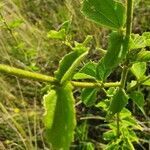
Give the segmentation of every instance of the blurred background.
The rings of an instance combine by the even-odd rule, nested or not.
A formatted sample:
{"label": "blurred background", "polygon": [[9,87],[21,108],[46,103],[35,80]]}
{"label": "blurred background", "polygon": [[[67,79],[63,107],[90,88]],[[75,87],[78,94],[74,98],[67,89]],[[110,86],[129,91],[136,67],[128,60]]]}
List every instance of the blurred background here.
{"label": "blurred background", "polygon": [[[100,57],[100,52],[96,49],[100,48],[107,49],[107,43],[108,35],[110,31],[100,27],[86,20],[80,11],[82,0],[0,0],[0,64],[6,64],[27,70],[41,73],[53,76],[55,70],[57,69],[59,61],[65,54],[71,51],[69,47],[63,44],[63,42],[59,40],[49,39],[46,34],[51,30],[59,30],[67,21],[68,34],[70,41],[83,42],[87,35],[91,35],[94,37],[90,45],[90,53],[88,57],[93,61],[97,61]],[[44,137],[42,120],[42,116],[44,111],[42,105],[42,98],[48,88],[46,84],[30,80],[17,78],[17,77],[0,74],[0,150],[29,150],[33,149],[38,150],[49,150],[50,148]],[[88,109],[82,104],[77,105],[77,106],[77,117],[78,123],[75,135],[75,141],[72,145],[71,149],[83,149],[82,146],[94,143],[96,149],[100,149],[104,143],[102,136],[103,131],[99,125],[104,122],[100,121],[90,120],[91,121],[84,120],[84,116],[88,114],[96,115],[101,113],[95,108]],[[150,31],[150,0],[136,0],[134,6],[133,33],[141,34],[146,31]],[[137,149],[143,149],[147,150],[149,146],[150,131],[146,131],[141,133],[138,133],[141,140],[140,146],[137,145]],[[149,106],[150,108],[150,88],[144,88],[145,94],[145,108],[147,115],[150,115]],[[132,112],[143,124],[144,118],[140,111],[136,110]],[[113,81],[118,79],[117,72],[109,78]],[[75,93],[78,103],[80,99],[77,95],[79,94],[78,89]]]}

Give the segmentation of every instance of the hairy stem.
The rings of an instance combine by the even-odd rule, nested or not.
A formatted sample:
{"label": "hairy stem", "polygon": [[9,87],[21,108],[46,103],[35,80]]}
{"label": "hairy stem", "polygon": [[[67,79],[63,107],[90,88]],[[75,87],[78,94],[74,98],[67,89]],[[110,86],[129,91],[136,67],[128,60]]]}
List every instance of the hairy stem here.
{"label": "hairy stem", "polygon": [[123,69],[120,82],[120,88],[123,88],[124,90],[125,86],[128,72],[128,66],[124,66]]}
{"label": "hairy stem", "polygon": [[[27,71],[13,67],[12,67],[5,65],[0,64],[0,72],[3,73],[10,75],[14,75],[15,76],[24,78],[31,79],[38,81],[45,82],[50,82],[52,84],[57,84],[57,82],[56,78],[49,76],[38,73],[34,73],[29,71]],[[74,87],[87,88],[100,88],[98,87],[102,88],[102,85],[100,83],[94,82],[83,82],[71,81],[71,83]],[[116,87],[120,86],[120,83],[118,82],[109,82],[111,83],[107,83],[103,84],[103,87]]]}
{"label": "hairy stem", "polygon": [[[127,12],[126,27],[126,31],[125,40],[125,44],[123,45],[124,47],[124,51],[128,52],[129,50],[129,43],[131,34],[132,26],[133,9],[133,0],[127,0]],[[123,88],[124,90],[125,86],[128,72],[128,66],[124,66],[123,69],[121,77],[120,86],[120,88]],[[116,114],[117,121],[116,119],[117,127],[117,135],[119,138],[120,132],[119,122],[120,120],[119,113]]]}

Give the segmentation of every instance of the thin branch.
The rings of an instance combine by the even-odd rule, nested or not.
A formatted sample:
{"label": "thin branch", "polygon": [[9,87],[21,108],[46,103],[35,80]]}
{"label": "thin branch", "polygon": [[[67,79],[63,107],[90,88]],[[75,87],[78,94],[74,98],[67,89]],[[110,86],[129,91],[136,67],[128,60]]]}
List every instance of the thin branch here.
{"label": "thin branch", "polygon": [[[56,78],[49,76],[38,73],[34,73],[29,71],[27,71],[13,67],[8,66],[6,65],[0,64],[0,72],[3,73],[10,75],[12,75],[23,78],[32,79],[38,81],[45,82],[49,82],[53,84],[57,84],[58,83],[56,79]],[[101,89],[102,85],[100,83],[92,82],[83,82],[71,81],[71,83],[74,87],[87,88],[98,88],[100,87]],[[108,83],[104,83],[103,86],[104,87],[116,87],[120,86],[120,83],[118,82],[112,82]]]}
{"label": "thin branch", "polygon": [[80,120],[105,120],[105,118],[100,116],[84,116],[86,117],[81,117]]}
{"label": "thin branch", "polygon": [[[132,29],[132,25],[133,9],[133,0],[127,0],[127,11],[126,26],[126,31],[125,40],[125,44],[123,46],[123,51],[127,53],[129,50],[129,43]],[[124,89],[125,87],[127,77],[128,71],[128,66],[124,66],[123,69],[120,82],[120,88]],[[117,120],[116,119],[117,129],[117,133],[116,133],[119,138],[120,132],[120,123],[119,125],[120,120],[119,113],[116,114]]]}

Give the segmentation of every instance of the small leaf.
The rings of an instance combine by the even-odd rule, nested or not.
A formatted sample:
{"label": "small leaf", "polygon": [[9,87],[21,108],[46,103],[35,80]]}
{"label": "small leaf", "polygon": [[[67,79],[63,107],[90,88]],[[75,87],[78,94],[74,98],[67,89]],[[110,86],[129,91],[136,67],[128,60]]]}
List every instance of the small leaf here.
{"label": "small leaf", "polygon": [[111,102],[109,107],[109,111],[110,111],[112,115],[121,111],[126,105],[128,101],[128,97],[124,90],[125,89],[118,88],[114,96],[112,97]]}
{"label": "small leaf", "polygon": [[125,108],[124,107],[120,113],[120,118],[122,119],[131,117],[132,114],[131,113],[128,109]]}
{"label": "small leaf", "polygon": [[125,6],[124,8],[123,4],[113,0],[84,0],[83,3],[82,10],[81,10],[84,15],[90,20],[91,20],[100,25],[102,25],[112,29],[116,29],[116,30],[122,27],[124,27],[123,26],[125,22]]}
{"label": "small leaf", "polygon": [[110,74],[113,70],[113,69],[119,65],[126,55],[126,51],[125,53],[123,47],[124,39],[123,41],[123,36],[121,35],[117,32],[113,32],[110,36],[109,41],[109,46],[106,54],[105,55],[100,61],[97,66],[97,75],[98,79],[103,80],[105,80]]}
{"label": "small leaf", "polygon": [[97,93],[97,89],[89,88],[85,89],[84,89],[81,94],[81,97],[84,104],[88,107],[89,107],[95,104],[96,100]]}
{"label": "small leaf", "polygon": [[144,38],[146,42],[146,46],[150,46],[150,32],[144,32],[142,35]]}
{"label": "small leaf", "polygon": [[56,87],[49,92],[48,95],[44,96],[44,103],[45,111],[44,118],[44,122],[46,129],[46,135],[48,142],[50,142],[52,145],[53,149],[56,149],[69,150],[70,145],[73,139],[73,134],[75,126],[75,115],[74,104],[74,100],[72,92],[72,86],[69,84],[68,84],[64,87]]}
{"label": "small leaf", "polygon": [[150,51],[140,51],[142,52],[138,53],[136,60],[140,62],[150,62]]}
{"label": "small leaf", "polygon": [[133,80],[129,83],[128,82],[127,89],[129,89],[133,87],[137,84],[137,81]]}
{"label": "small leaf", "polygon": [[139,63],[134,63],[131,68],[131,72],[135,75],[137,79],[141,79],[144,75],[146,71],[146,63],[144,62],[137,62]]}
{"label": "small leaf", "polygon": [[95,79],[96,75],[96,64],[92,62],[89,62],[82,67],[84,68],[80,68],[82,69],[77,73],[75,74],[74,79]]}
{"label": "small leaf", "polygon": [[129,49],[131,50],[134,49],[145,48],[146,46],[146,42],[144,37],[139,35],[140,34],[132,34],[131,37],[130,41],[130,45]]}
{"label": "small leaf", "polygon": [[52,30],[50,30],[47,35],[47,37],[53,39],[57,39],[64,40],[66,36],[66,34],[65,29],[62,29],[58,31]]}
{"label": "small leaf", "polygon": [[77,80],[82,79],[90,79],[95,80],[95,78],[91,76],[84,73],[81,73],[80,72],[76,73],[73,77],[73,79]]}
{"label": "small leaf", "polygon": [[101,101],[97,104],[94,106],[101,109],[101,108],[106,111],[107,111],[109,104],[110,106],[110,102],[107,98],[106,100]]}
{"label": "small leaf", "polygon": [[112,97],[113,96],[116,89],[114,87],[110,87],[107,91],[107,97]]}
{"label": "small leaf", "polygon": [[139,108],[140,109],[143,111],[144,103],[144,96],[142,92],[138,91],[133,91],[135,92],[132,92],[129,96],[135,103]]}
{"label": "small leaf", "polygon": [[114,130],[110,130],[110,131],[105,132],[103,135],[104,140],[109,141],[114,140],[116,138],[116,134]]}
{"label": "small leaf", "polygon": [[82,60],[87,56],[88,52],[85,52],[79,56],[78,57],[72,64],[68,69],[63,76],[61,80],[61,84],[63,84],[67,82],[67,81],[72,79],[72,78],[75,73],[76,68],[77,68]]}
{"label": "small leaf", "polygon": [[84,45],[83,43],[79,43],[75,41],[74,44],[75,42],[75,47],[72,47],[72,50],[77,51],[81,53],[86,52],[84,51],[88,51],[88,49],[90,49],[85,46]]}
{"label": "small leaf", "polygon": [[87,62],[89,63],[85,64],[83,68],[78,72],[83,73],[84,73],[93,77],[96,77],[96,63],[92,62]]}
{"label": "small leaf", "polygon": [[150,86],[150,79],[147,80],[143,83],[141,84],[148,86]]}
{"label": "small leaf", "polygon": [[12,29],[20,27],[21,25],[24,21],[20,19],[15,19],[17,20],[14,20],[7,25]]}

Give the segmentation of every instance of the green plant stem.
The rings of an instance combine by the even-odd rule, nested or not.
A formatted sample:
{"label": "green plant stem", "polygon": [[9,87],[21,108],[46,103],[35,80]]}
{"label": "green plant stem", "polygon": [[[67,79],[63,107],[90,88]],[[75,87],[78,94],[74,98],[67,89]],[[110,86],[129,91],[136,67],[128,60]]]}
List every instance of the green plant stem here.
{"label": "green plant stem", "polygon": [[86,117],[81,117],[80,120],[91,120],[89,119],[94,120],[92,119],[97,120],[105,120],[105,118],[100,116],[84,116]]}
{"label": "green plant stem", "polygon": [[[124,90],[125,86],[128,72],[128,68],[129,67],[125,66],[124,65],[121,77],[120,86],[119,88],[123,88]],[[118,138],[120,135],[120,126],[119,121],[120,123],[120,116],[119,118],[120,114],[118,113],[117,112],[116,117],[117,131],[118,132],[116,133]]]}
{"label": "green plant stem", "polygon": [[123,88],[124,90],[125,86],[128,72],[128,66],[124,66],[123,69],[121,77],[120,86],[120,88]]}
{"label": "green plant stem", "polygon": [[[127,12],[126,27],[126,31],[125,40],[125,44],[122,46],[124,46],[123,48],[126,53],[129,51],[129,43],[131,34],[132,26],[133,9],[133,0],[127,0]],[[128,66],[124,66],[123,69],[121,77],[120,86],[120,88],[123,88],[124,90],[125,86],[128,72]],[[119,123],[120,119],[119,114],[118,112],[116,115],[117,121],[116,119],[117,127],[117,133],[116,133],[119,138],[120,134],[120,127]]]}
{"label": "green plant stem", "polygon": [[133,0],[127,0],[127,14],[126,27],[126,38],[127,36],[130,40],[131,31],[132,29],[132,25],[133,11]]}
{"label": "green plant stem", "polygon": [[16,76],[25,78],[30,79],[31,79],[44,82],[56,82],[56,79],[52,77],[44,75],[38,73],[34,73],[29,71],[27,71],[13,67],[7,66],[9,65],[4,65],[0,64],[0,72],[3,73],[4,73]]}
{"label": "green plant stem", "polygon": [[[0,64],[0,72],[3,73],[10,75],[14,75],[15,76],[24,78],[31,79],[38,81],[45,82],[50,82],[52,84],[56,84],[58,83],[56,79],[56,78],[49,76],[38,73],[34,73],[29,71],[27,71],[13,67],[11,67],[7,65]],[[71,83],[74,87],[87,88],[98,88],[100,87],[101,89],[102,85],[100,83],[94,82],[83,82],[71,81]],[[120,86],[120,83],[118,82],[109,82],[111,83],[107,83],[103,84],[103,87],[116,87]]]}
{"label": "green plant stem", "polygon": [[74,87],[87,88],[100,88],[104,87],[107,88],[112,87],[116,87],[120,86],[120,82],[115,82],[103,83],[103,85],[99,83],[93,82],[83,82],[71,81],[71,83]]}

